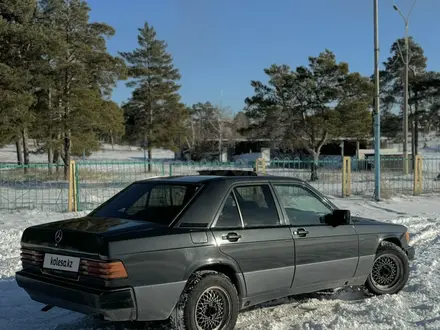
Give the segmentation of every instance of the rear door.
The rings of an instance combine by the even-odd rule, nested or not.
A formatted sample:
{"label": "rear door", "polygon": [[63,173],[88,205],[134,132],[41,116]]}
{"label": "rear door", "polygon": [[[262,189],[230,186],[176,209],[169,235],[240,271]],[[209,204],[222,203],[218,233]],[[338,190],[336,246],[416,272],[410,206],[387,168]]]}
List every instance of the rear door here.
{"label": "rear door", "polygon": [[292,183],[274,183],[273,186],[287,218],[290,222],[295,244],[296,273],[293,283],[294,291],[307,291],[307,288],[316,289],[325,288],[328,284],[351,279],[354,275],[357,267],[359,250],[358,245],[358,236],[352,225],[343,225],[335,227],[323,223],[323,215],[333,212],[332,206],[312,190],[305,185]]}
{"label": "rear door", "polygon": [[220,250],[225,254],[233,258],[239,264],[246,283],[248,297],[290,289],[294,273],[294,247],[292,235],[289,227],[281,219],[281,211],[276,205],[273,195],[272,189],[269,184],[256,184],[252,185],[237,185],[229,193],[211,229],[214,235]]}

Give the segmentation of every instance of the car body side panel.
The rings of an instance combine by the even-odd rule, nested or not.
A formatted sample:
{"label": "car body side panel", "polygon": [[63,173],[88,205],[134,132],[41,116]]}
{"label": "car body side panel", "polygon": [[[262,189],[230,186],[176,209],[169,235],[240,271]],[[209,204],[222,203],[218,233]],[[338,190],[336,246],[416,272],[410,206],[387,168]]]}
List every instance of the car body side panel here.
{"label": "car body side panel", "polygon": [[111,257],[124,261],[129,277],[129,284],[133,287],[137,303],[137,309],[138,321],[147,321],[162,320],[169,317],[186,285],[188,279],[195,270],[213,265],[227,266],[236,273],[240,292],[244,290],[243,278],[237,265],[234,260],[220,252],[212,235],[208,232],[194,230],[190,232],[182,229],[183,233],[166,236],[145,238],[128,241],[114,242],[110,245]]}
{"label": "car body side panel", "polygon": [[366,219],[357,217],[353,217],[352,222],[353,220],[354,227],[359,236],[359,264],[355,276],[367,278],[371,271],[377,250],[381,241],[386,240],[398,240],[403,248],[406,248],[408,245],[404,237],[406,231],[406,227],[400,225],[388,224],[369,219]]}
{"label": "car body side panel", "polygon": [[154,321],[165,320],[170,316],[184,289],[187,281],[180,281],[169,283],[134,287],[134,294],[136,298],[137,306],[137,321]]}
{"label": "car body side panel", "polygon": [[[247,297],[251,296],[283,289],[289,290],[294,274],[294,246],[292,237],[289,229],[286,225],[282,227],[238,229],[231,230],[223,229],[212,229],[213,234],[221,251],[235,260],[243,273],[247,290]],[[236,242],[232,242],[222,239],[222,236],[230,232],[235,232],[243,237]]]}
{"label": "car body side panel", "polygon": [[[345,225],[333,227],[324,223],[316,223],[315,215],[310,220],[304,219],[295,222],[295,217],[290,219],[286,209],[283,209],[284,217],[291,226],[291,232],[294,239],[295,249],[295,275],[292,283],[291,288],[294,293],[301,293],[310,292],[317,289],[331,288],[333,286],[348,283],[353,280],[359,260],[359,247],[358,236],[352,225]],[[271,183],[276,186],[277,184],[295,186],[307,191],[325,206],[328,212],[338,208],[323,195],[318,191],[309,185],[304,183],[295,183],[283,180],[279,180]],[[280,204],[289,207],[289,201],[282,201],[283,198],[275,188],[274,192]],[[306,235],[300,234],[296,234],[296,230],[301,230],[306,231]],[[297,214],[298,220],[300,219],[301,215]],[[305,217],[308,212],[304,212]]]}
{"label": "car body side panel", "polygon": [[[358,262],[358,236],[352,225],[346,225],[334,227],[326,225],[320,226],[310,226],[300,227],[309,231],[308,235],[304,237],[295,236],[296,270],[293,286],[294,290],[301,290],[302,287],[313,286],[323,283],[328,283],[340,280],[347,280],[352,278],[355,274]],[[297,228],[293,226],[292,231],[294,232]]]}

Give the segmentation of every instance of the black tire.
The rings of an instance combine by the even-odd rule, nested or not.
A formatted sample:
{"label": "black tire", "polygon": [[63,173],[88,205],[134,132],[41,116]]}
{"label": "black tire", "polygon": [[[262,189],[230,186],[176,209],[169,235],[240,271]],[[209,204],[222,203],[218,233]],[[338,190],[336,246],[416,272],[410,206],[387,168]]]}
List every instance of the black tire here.
{"label": "black tire", "polygon": [[[186,330],[233,330],[236,323],[239,311],[239,299],[237,291],[234,285],[228,277],[222,273],[211,271],[201,271],[194,274],[188,282],[187,286],[170,320],[173,329]],[[204,309],[203,302],[211,298],[217,300],[212,302],[212,306],[207,308],[206,312],[210,315],[203,316],[201,312]],[[207,326],[203,327],[202,319],[212,321],[212,327]],[[219,319],[220,314],[225,316]],[[220,311],[222,305],[224,312]],[[199,306],[199,313],[196,312]]]}
{"label": "black tire", "polygon": [[376,295],[391,294],[395,294],[401,291],[408,281],[409,275],[409,261],[407,255],[400,247],[393,243],[385,241],[383,241],[378,248],[372,268],[366,282],[366,287],[369,292]]}

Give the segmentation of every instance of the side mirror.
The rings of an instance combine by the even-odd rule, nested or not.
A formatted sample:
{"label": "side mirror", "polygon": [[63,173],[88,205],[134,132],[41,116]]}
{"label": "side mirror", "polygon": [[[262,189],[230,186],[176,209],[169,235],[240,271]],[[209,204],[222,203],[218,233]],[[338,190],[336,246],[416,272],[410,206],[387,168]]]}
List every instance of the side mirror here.
{"label": "side mirror", "polygon": [[326,215],[324,219],[325,223],[334,227],[341,225],[346,225],[351,223],[351,215],[350,210],[335,210],[330,214]]}

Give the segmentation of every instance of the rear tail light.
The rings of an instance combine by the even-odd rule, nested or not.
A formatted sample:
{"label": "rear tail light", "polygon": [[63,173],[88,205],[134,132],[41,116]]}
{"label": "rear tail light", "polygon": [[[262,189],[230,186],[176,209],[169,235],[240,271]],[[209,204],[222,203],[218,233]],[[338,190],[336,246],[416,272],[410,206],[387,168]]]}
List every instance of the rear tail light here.
{"label": "rear tail light", "polygon": [[[121,261],[103,261],[80,259],[79,275],[83,275],[107,280],[111,280],[128,278],[128,275],[124,265]],[[44,252],[41,252],[25,248],[21,248],[20,256],[23,267],[28,266],[32,266],[42,268],[44,260]],[[45,269],[44,272],[48,274],[55,272],[63,272],[50,269]]]}
{"label": "rear tail light", "polygon": [[86,260],[82,259],[80,262],[80,269],[79,271],[80,275],[84,275],[93,277],[100,278],[107,280],[119,279],[123,279],[128,277],[128,275],[124,265],[121,261],[113,261],[109,262],[105,261],[98,261]]}
{"label": "rear tail light", "polygon": [[44,258],[44,253],[37,251],[32,250],[23,248],[21,248],[21,251],[20,256],[22,264],[31,264],[37,266],[42,266]]}

